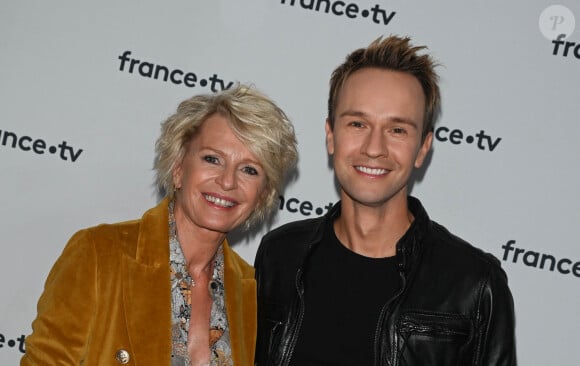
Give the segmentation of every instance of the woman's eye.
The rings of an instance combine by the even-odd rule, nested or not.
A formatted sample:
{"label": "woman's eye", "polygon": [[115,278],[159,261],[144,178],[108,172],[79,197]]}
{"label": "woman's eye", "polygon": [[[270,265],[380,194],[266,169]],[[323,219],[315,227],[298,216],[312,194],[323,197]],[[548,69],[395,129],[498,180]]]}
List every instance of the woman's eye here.
{"label": "woman's eye", "polygon": [[213,164],[217,164],[219,161],[217,157],[209,155],[207,155],[203,157],[203,160],[209,163]]}
{"label": "woman's eye", "polygon": [[253,175],[258,175],[258,170],[250,166],[247,166],[243,168],[243,170],[246,174]]}

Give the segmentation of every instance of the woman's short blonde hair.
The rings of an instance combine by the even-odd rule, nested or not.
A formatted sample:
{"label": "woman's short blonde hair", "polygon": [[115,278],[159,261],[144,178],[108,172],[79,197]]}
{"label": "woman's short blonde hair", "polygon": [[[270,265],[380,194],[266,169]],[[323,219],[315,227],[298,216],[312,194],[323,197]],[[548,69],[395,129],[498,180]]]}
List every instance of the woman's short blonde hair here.
{"label": "woman's short blonde hair", "polygon": [[264,197],[247,220],[247,226],[262,220],[273,208],[278,194],[283,185],[286,174],[295,164],[297,159],[297,143],[293,126],[284,112],[276,103],[253,87],[239,84],[230,89],[214,94],[197,95],[180,103],[175,113],[162,123],[161,134],[155,145],[156,156],[154,167],[156,171],[156,184],[169,198],[173,198],[175,189],[172,176],[174,168],[183,158],[187,145],[198,129],[211,115],[218,114],[226,118],[235,135],[240,139],[257,158],[265,171],[266,183]]}

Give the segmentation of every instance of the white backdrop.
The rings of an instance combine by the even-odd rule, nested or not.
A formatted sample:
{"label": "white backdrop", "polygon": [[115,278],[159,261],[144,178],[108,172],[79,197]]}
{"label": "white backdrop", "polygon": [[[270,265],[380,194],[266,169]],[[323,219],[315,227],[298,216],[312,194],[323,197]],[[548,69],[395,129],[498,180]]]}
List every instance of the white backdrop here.
{"label": "white backdrop", "polygon": [[[421,198],[430,215],[458,235],[500,258],[509,278],[516,305],[518,354],[520,365],[578,365],[578,340],[580,336],[580,249],[576,230],[580,217],[580,175],[577,170],[580,129],[578,115],[580,76],[580,32],[576,31],[574,15],[580,16],[580,3],[576,0],[562,0],[556,8],[550,1],[428,1],[326,0],[98,1],[2,1],[0,7],[0,248],[0,365],[16,365],[23,351],[23,336],[29,333],[44,279],[69,237],[79,228],[138,217],[156,203],[152,168],[154,143],[162,121],[175,110],[178,102],[194,94],[208,93],[233,81],[250,82],[279,102],[293,120],[299,138],[299,175],[284,191],[284,207],[278,211],[272,226],[307,217],[297,209],[303,201],[312,202],[311,218],[337,197],[324,146],[324,124],[329,75],[351,50],[364,46],[381,34],[411,35],[415,44],[425,44],[443,65],[440,69],[444,111],[437,127],[437,137],[424,179],[413,186],[413,194]],[[236,239],[235,249],[251,263],[263,230],[251,236]],[[174,80],[154,77],[155,64],[168,68]],[[509,242],[515,250],[501,248]]]}

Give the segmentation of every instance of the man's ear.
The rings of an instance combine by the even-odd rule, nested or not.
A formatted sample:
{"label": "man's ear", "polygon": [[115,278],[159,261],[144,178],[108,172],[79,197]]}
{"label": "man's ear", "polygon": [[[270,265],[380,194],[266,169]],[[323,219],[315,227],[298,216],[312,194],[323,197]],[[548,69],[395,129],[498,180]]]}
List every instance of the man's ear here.
{"label": "man's ear", "polygon": [[333,155],[334,153],[334,136],[332,128],[329,120],[327,117],[325,125],[326,139],[326,143],[327,151],[329,155]]}
{"label": "man's ear", "polygon": [[422,166],[425,159],[428,153],[431,148],[433,137],[433,133],[429,132],[425,137],[417,155],[416,159],[414,164],[415,168],[419,168]]}

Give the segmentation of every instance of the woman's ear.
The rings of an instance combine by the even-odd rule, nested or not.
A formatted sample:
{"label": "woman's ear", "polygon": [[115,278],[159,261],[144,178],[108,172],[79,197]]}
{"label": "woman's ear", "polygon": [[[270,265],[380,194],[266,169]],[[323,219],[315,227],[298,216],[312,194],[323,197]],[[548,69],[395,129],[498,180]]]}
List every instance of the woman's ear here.
{"label": "woman's ear", "polygon": [[180,161],[179,163],[175,165],[172,171],[172,179],[174,187],[177,190],[181,188],[182,184],[182,172],[183,172],[182,168],[182,164]]}

